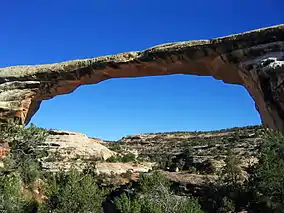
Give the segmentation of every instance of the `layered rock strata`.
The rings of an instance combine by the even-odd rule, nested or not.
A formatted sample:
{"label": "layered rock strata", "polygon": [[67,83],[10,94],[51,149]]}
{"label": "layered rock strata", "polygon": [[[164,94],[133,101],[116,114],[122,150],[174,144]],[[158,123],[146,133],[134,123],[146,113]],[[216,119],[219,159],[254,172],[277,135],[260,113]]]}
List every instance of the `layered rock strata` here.
{"label": "layered rock strata", "polygon": [[88,59],[70,61],[54,64],[48,64],[32,66],[13,66],[0,69],[0,119],[4,121],[11,119],[27,124],[39,108],[42,100],[46,100],[58,95],[70,93],[80,86],[87,84],[95,84],[111,78],[150,76],[177,74],[187,74],[203,76],[210,76],[230,84],[238,84],[245,87],[255,102],[256,108],[259,112],[264,125],[275,130],[284,130],[284,59],[284,25],[280,25],[209,40],[203,40],[180,42],[159,45],[143,51],[123,53],[119,54]]}

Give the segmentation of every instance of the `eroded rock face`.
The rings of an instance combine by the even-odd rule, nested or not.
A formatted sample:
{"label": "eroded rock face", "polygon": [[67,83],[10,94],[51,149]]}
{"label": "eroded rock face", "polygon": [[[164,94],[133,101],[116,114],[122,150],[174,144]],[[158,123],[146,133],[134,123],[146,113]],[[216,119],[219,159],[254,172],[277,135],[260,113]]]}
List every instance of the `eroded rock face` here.
{"label": "eroded rock face", "polygon": [[80,133],[72,132],[68,131],[50,130],[49,131],[49,135],[46,140],[45,143],[51,147],[52,147],[61,151],[60,155],[65,155],[65,157],[73,158],[77,156],[80,156],[80,158],[93,158],[105,160],[114,155],[116,155],[116,153],[110,150],[106,147],[101,144],[100,141],[90,138],[84,134]]}
{"label": "eroded rock face", "polygon": [[101,141],[96,139],[90,138],[83,134],[74,132],[66,131],[53,130],[49,130],[49,134],[46,139],[45,143],[48,148],[49,155],[43,159],[43,167],[48,169],[52,171],[56,171],[60,169],[68,169],[72,166],[77,166],[78,169],[82,169],[86,164],[86,162],[91,162],[99,160],[105,160],[116,154],[116,153],[108,149],[108,148],[101,144]]}
{"label": "eroded rock face", "polygon": [[204,76],[211,76],[226,83],[243,85],[248,91],[254,100],[264,125],[277,130],[284,130],[284,86],[283,82],[284,64],[284,24],[235,35],[215,39],[172,43],[161,45],[139,52],[131,52],[114,55],[82,60],[77,60],[54,64],[49,64],[34,66],[14,66],[0,69],[0,119],[5,120],[11,119],[18,120],[22,123],[27,123],[38,109],[42,100],[47,100],[57,95],[69,93],[75,90],[78,86],[86,84],[95,84],[111,78],[165,75],[176,74],[188,74]]}

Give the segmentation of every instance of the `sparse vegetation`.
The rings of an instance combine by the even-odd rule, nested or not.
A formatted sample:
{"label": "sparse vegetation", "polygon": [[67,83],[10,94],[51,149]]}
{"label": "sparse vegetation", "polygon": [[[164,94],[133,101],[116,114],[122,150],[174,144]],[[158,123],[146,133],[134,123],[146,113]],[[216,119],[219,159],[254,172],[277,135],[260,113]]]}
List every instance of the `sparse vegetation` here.
{"label": "sparse vegetation", "polygon": [[[119,151],[119,154],[108,159],[108,162],[137,162],[141,159],[158,162],[158,169],[179,168],[180,172],[162,172],[154,171],[150,173],[140,173],[137,183],[133,179],[134,173],[130,170],[120,175],[95,174],[96,165],[89,166],[81,171],[75,170],[51,172],[42,168],[42,159],[58,160],[56,155],[49,155],[47,151],[48,147],[43,143],[48,135],[47,131],[32,125],[27,128],[9,123],[0,125],[0,141],[8,142],[9,150],[6,156],[2,159],[3,165],[0,171],[0,210],[10,213],[19,212],[38,212],[43,213],[52,212],[56,213],[65,212],[99,212],[104,211],[106,203],[112,203],[118,212],[127,213],[160,213],[169,212],[173,213],[230,212],[239,212],[245,210],[252,212],[269,213],[283,213],[284,205],[284,137],[281,133],[267,132],[263,135],[263,131],[259,127],[241,128],[225,131],[218,131],[223,135],[218,136],[207,133],[202,133],[202,137],[195,133],[189,138],[183,137],[181,133],[174,133],[175,137],[161,138],[159,134],[152,139],[147,139],[146,143],[152,144],[151,146],[143,145],[138,158],[132,153],[124,152],[129,148],[138,144],[137,141],[129,145],[130,142],[116,143],[112,149]],[[196,183],[197,187],[193,184],[185,182],[178,174],[194,177],[194,181],[203,176],[208,177],[208,181]],[[243,167],[244,161],[251,157],[257,157],[259,161],[249,166]],[[129,180],[129,185],[120,186],[119,179]],[[90,156],[84,160],[87,162],[99,160]],[[171,177],[166,174],[177,174]],[[141,140],[137,137],[133,140]],[[159,143],[153,141],[158,139]]]}
{"label": "sparse vegetation", "polygon": [[113,151],[118,152],[122,151],[122,147],[121,147],[119,142],[108,142],[107,145],[108,148]]}
{"label": "sparse vegetation", "polygon": [[135,161],[136,157],[135,154],[131,153],[126,153],[128,154],[125,154],[121,156],[121,155],[112,156],[106,160],[108,161],[106,162],[123,162],[123,163]]}
{"label": "sparse vegetation", "polygon": [[118,210],[122,213],[126,212],[145,213],[202,213],[203,211],[201,210],[197,200],[187,197],[180,197],[175,195],[170,189],[170,182],[162,175],[158,172],[155,172],[151,174],[141,174],[140,179],[140,190],[134,195],[132,197],[122,193],[121,197],[115,199],[115,203]]}

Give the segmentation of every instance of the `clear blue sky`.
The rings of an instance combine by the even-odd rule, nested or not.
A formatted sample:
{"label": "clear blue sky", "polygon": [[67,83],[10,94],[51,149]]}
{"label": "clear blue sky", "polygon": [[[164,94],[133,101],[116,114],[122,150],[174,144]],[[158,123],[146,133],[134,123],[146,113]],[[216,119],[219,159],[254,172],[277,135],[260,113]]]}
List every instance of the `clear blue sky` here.
{"label": "clear blue sky", "polygon": [[[74,59],[79,59],[129,51],[141,50],[159,44],[168,42],[211,38],[245,31],[267,26],[284,23],[283,9],[284,5],[283,0],[201,0],[197,1],[185,0],[168,1],[150,0],[137,1],[133,0],[32,0],[3,0],[1,4],[0,23],[0,67],[16,65],[51,63]],[[71,94],[58,96],[42,103],[41,108],[32,120],[37,126],[83,132],[90,136],[98,137],[111,140],[120,138],[125,135],[140,133],[186,130],[208,130],[248,125],[259,124],[260,119],[252,100],[243,87],[225,84],[210,77],[202,77],[179,75],[174,76],[150,77],[131,79],[113,79],[94,85],[81,87]]]}

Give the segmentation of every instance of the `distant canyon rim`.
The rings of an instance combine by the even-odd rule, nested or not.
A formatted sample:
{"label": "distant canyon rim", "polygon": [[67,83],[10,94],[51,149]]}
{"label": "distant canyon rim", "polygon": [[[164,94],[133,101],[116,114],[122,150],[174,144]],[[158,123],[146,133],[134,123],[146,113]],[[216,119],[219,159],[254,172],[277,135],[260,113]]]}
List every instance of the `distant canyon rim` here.
{"label": "distant canyon rim", "polygon": [[229,84],[236,84],[244,86],[254,101],[264,126],[279,131],[284,131],[284,24],[269,27],[209,40],[200,40],[169,43],[156,46],[143,51],[131,52],[80,60],[74,60],[60,63],[26,66],[15,66],[0,68],[0,118],[2,122],[13,120],[23,124],[27,124],[40,107],[41,102],[59,95],[73,92],[78,86],[89,84],[96,84],[102,81],[113,78],[152,76],[179,74],[183,74],[203,76],[210,76]]}

